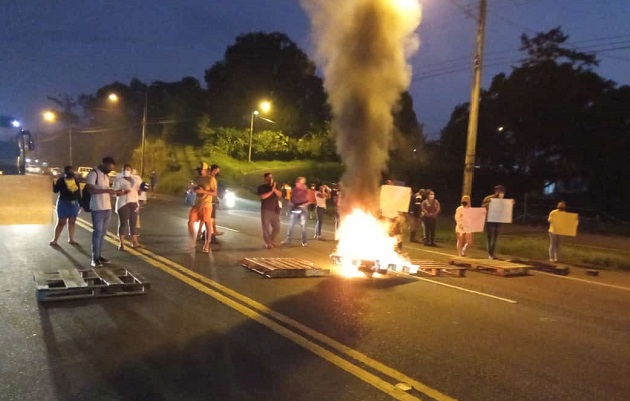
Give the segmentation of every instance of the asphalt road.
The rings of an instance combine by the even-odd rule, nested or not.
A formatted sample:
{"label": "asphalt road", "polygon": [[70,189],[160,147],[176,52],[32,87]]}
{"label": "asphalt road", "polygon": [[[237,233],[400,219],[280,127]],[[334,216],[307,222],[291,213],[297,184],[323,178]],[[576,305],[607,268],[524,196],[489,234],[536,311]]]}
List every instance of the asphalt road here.
{"label": "asphalt road", "polygon": [[[142,237],[146,250],[121,252],[108,242],[103,256],[151,280],[151,291],[145,295],[37,304],[32,271],[51,271],[64,266],[88,267],[90,236],[85,220],[76,231],[81,246],[48,247],[51,226],[2,226],[0,300],[0,400],[453,400],[628,400],[630,393],[630,350],[627,340],[630,329],[630,280],[627,274],[606,271],[594,279],[576,268],[568,278],[535,272],[527,277],[505,278],[471,272],[464,278],[395,276],[348,279],[334,274],[325,278],[291,279],[266,279],[239,266],[238,261],[245,256],[301,257],[333,270],[328,258],[335,244],[310,240],[308,249],[296,246],[273,250],[263,250],[256,204],[240,202],[236,210],[220,212],[218,222],[225,233],[210,255],[186,250],[186,207],[177,201],[153,200],[141,212]],[[412,257],[446,260],[452,247],[428,248],[405,244]],[[109,232],[115,233],[115,216]],[[403,383],[413,388],[405,392]]]}

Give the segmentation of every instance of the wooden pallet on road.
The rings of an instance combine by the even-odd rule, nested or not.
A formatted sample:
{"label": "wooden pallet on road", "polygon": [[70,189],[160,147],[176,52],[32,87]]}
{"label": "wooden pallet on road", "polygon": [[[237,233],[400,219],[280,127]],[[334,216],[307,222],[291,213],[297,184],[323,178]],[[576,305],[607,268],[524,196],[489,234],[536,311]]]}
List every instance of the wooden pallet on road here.
{"label": "wooden pallet on road", "polygon": [[241,266],[260,274],[268,278],[286,278],[309,277],[322,277],[330,274],[330,270],[317,267],[312,263],[300,258],[245,258],[240,261]]}
{"label": "wooden pallet on road", "polygon": [[465,277],[466,267],[457,266],[452,264],[447,264],[443,262],[439,262],[431,260],[426,260],[412,259],[410,262],[415,265],[418,265],[418,271],[428,275],[437,277],[446,274],[461,277]]}
{"label": "wooden pallet on road", "polygon": [[469,270],[497,275],[504,277],[526,275],[528,275],[528,270],[532,267],[526,264],[509,262],[509,261],[485,259],[477,259],[462,257],[457,257],[452,259],[448,262],[453,265],[467,268]]}
{"label": "wooden pallet on road", "polygon": [[532,269],[553,274],[565,276],[570,274],[570,268],[567,266],[556,265],[552,264],[553,262],[548,263],[536,261],[524,261],[517,259],[513,259],[509,262],[516,263],[521,263],[529,265]]}
{"label": "wooden pallet on road", "polygon": [[104,267],[85,270],[78,270],[74,268],[67,268],[52,272],[37,272],[33,274],[37,287],[36,292],[37,300],[41,302],[61,300],[93,298],[147,294],[150,284],[140,276],[120,267]]}

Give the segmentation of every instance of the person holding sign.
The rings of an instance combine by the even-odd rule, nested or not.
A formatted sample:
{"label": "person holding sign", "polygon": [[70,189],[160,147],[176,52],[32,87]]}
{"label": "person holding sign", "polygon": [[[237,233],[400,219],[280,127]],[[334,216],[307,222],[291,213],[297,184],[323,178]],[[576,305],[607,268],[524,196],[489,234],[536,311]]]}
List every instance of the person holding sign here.
{"label": "person holding sign", "polygon": [[563,235],[572,236],[576,236],[577,233],[578,217],[576,213],[566,213],[566,204],[564,201],[560,201],[557,206],[557,209],[551,211],[548,217],[549,227],[549,237],[550,241],[549,252],[549,262],[558,262],[558,257],[560,245],[560,237]]}
{"label": "person holding sign", "polygon": [[464,226],[464,209],[470,209],[471,205],[470,196],[466,195],[461,198],[461,205],[456,209],[455,214],[456,228],[455,228],[457,239],[457,248],[458,256],[464,256],[468,245],[472,243],[472,232],[467,232]]}
{"label": "person holding sign", "polygon": [[[495,259],[495,252],[496,244],[499,233],[499,229],[502,222],[493,220],[490,216],[490,205],[493,199],[503,199],[505,195],[505,187],[502,185],[498,185],[494,187],[494,193],[484,198],[482,206],[488,210],[486,225],[487,243],[488,259]],[[502,221],[505,222],[511,222],[511,210],[509,210],[509,221]],[[514,200],[512,200],[512,205],[514,204]]]}

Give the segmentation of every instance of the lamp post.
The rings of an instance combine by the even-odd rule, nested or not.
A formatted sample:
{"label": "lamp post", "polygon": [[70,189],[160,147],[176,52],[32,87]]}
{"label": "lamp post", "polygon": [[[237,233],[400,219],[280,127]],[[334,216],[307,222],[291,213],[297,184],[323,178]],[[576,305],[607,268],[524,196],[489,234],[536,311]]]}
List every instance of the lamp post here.
{"label": "lamp post", "polygon": [[[254,126],[254,122],[255,118],[259,115],[259,111],[258,110],[254,110],[251,115],[250,132],[249,140],[248,161],[249,162],[251,162],[252,145]],[[271,103],[268,101],[262,101],[259,106],[262,112],[266,113],[270,111],[271,107]]]}

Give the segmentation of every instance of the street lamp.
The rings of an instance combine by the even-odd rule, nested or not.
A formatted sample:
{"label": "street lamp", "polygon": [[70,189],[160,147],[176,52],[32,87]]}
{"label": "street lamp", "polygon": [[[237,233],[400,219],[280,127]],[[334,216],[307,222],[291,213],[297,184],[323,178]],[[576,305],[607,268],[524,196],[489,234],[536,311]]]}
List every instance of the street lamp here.
{"label": "street lamp", "polygon": [[[252,143],[254,127],[254,122],[255,118],[259,115],[259,110],[254,110],[251,115],[250,132],[249,143],[248,158],[248,162],[251,162]],[[268,101],[262,101],[259,105],[260,110],[264,113],[270,112],[271,108],[271,103]]]}
{"label": "street lamp", "polygon": [[117,103],[119,99],[118,95],[115,93],[110,93],[108,97],[108,100],[113,103]]}
{"label": "street lamp", "polygon": [[[73,165],[73,161],[72,130],[72,126],[71,122],[67,121],[68,138],[69,160],[68,159],[69,165]],[[43,118],[46,122],[53,123],[58,119],[58,115],[54,112],[49,110],[43,113]]]}

